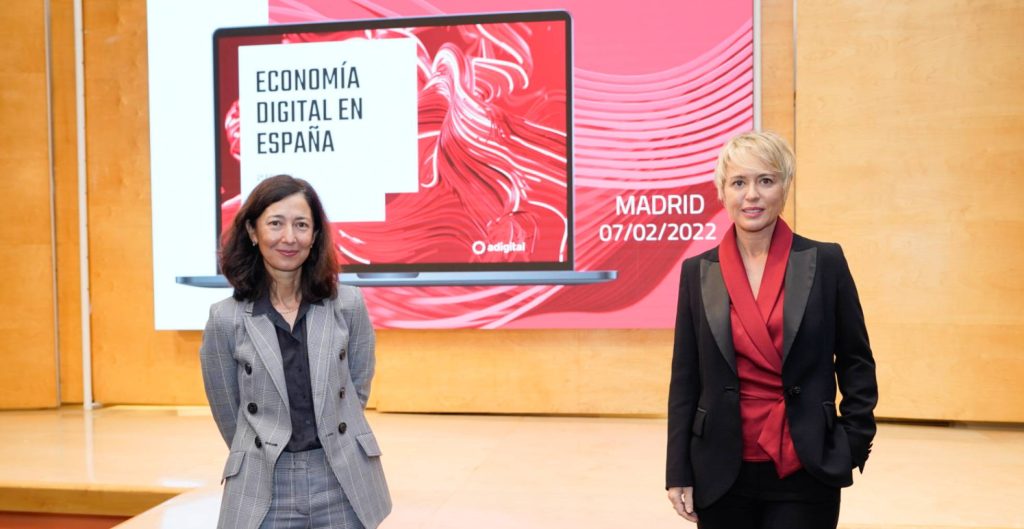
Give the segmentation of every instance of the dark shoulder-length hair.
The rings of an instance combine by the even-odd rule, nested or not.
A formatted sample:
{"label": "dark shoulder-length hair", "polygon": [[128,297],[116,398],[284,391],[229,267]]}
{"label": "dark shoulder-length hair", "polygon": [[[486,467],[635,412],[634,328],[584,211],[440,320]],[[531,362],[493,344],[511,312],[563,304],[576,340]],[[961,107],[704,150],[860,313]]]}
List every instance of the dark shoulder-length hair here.
{"label": "dark shoulder-length hair", "polygon": [[301,193],[310,207],[314,229],[314,240],[308,257],[301,267],[300,288],[302,299],[309,302],[315,302],[336,297],[337,290],[338,260],[333,248],[329,222],[318,195],[307,181],[287,175],[278,175],[264,180],[255,187],[237,213],[230,229],[223,237],[220,253],[221,271],[234,289],[233,297],[238,300],[254,301],[269,291],[270,281],[258,246],[252,244],[246,226],[255,227],[257,219],[269,206],[294,194]]}

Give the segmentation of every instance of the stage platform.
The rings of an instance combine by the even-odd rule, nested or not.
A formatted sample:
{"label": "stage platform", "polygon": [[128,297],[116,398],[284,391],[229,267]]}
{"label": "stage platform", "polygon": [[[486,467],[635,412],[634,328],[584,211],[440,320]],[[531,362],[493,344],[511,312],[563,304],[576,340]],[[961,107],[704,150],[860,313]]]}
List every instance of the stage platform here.
{"label": "stage platform", "polygon": [[[395,509],[381,529],[421,529],[670,528],[695,527],[674,515],[663,490],[665,419],[650,418],[584,418],[560,417],[390,414],[368,414],[380,442]],[[227,453],[206,407],[149,407],[116,406],[89,411],[76,408],[42,411],[0,411],[0,511],[86,514],[131,517],[116,527],[124,529],[195,529],[215,526],[220,496],[219,476]],[[856,485],[844,491],[840,527],[847,529],[979,529],[1024,528],[1024,428],[1016,426],[882,424],[864,475],[855,475]]]}

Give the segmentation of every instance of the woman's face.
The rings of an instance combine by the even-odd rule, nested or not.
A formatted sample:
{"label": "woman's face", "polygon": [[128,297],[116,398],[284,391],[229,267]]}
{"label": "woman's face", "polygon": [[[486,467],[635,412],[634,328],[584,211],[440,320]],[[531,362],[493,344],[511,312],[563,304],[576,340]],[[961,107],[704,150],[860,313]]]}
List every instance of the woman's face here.
{"label": "woman's face", "polygon": [[756,233],[773,226],[782,211],[785,201],[785,190],[781,179],[769,169],[755,162],[740,166],[732,164],[727,165],[722,199],[725,209],[739,232]]}
{"label": "woman's face", "polygon": [[302,193],[296,193],[268,206],[256,220],[255,225],[247,226],[250,239],[257,243],[265,265],[268,271],[291,272],[299,269],[308,257],[315,235],[311,209]]}

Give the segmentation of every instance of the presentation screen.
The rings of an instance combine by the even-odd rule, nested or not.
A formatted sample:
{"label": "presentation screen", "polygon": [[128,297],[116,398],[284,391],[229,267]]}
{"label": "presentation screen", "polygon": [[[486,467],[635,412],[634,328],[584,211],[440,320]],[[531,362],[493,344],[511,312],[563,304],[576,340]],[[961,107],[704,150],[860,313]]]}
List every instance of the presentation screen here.
{"label": "presentation screen", "polygon": [[729,137],[754,128],[755,103],[753,2],[639,1],[627,5],[585,1],[389,1],[285,0],[170,3],[150,0],[148,8],[155,312],[157,329],[201,329],[210,304],[232,293],[218,274],[217,244],[249,192],[261,179],[284,172],[310,181],[323,199],[342,269],[341,282],[361,286],[376,328],[672,328],[681,260],[716,246],[729,224],[712,182],[717,152]]}

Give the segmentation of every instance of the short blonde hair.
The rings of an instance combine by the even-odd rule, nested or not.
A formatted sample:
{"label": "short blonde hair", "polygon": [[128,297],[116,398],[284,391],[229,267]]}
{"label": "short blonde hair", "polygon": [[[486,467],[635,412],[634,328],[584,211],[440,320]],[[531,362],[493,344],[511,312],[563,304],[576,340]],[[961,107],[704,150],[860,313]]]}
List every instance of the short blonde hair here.
{"label": "short blonde hair", "polygon": [[776,176],[780,178],[787,197],[794,174],[795,161],[793,152],[785,140],[776,133],[769,131],[752,131],[734,137],[727,142],[720,151],[715,172],[715,184],[720,198],[724,197],[724,190],[727,166],[731,165],[749,168],[749,162],[753,160],[770,170]]}

